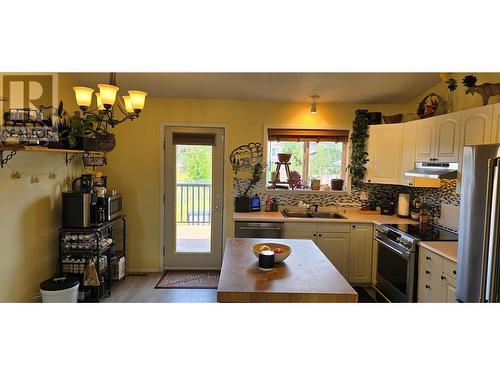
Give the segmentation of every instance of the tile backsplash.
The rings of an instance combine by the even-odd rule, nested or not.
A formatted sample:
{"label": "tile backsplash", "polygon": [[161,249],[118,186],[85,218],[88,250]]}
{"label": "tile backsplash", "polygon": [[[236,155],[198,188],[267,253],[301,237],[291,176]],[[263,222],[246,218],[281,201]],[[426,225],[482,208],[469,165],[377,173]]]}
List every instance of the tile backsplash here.
{"label": "tile backsplash", "polygon": [[365,191],[369,193],[369,199],[378,202],[384,199],[391,199],[397,206],[398,196],[401,193],[405,193],[410,194],[411,201],[417,198],[427,201],[432,208],[426,213],[439,217],[440,215],[440,207],[442,203],[447,203],[452,205],[459,206],[460,202],[460,196],[456,192],[456,180],[441,180],[440,188],[430,188],[410,187],[398,185],[372,184],[364,184],[363,188],[359,190],[354,190],[350,193],[314,192],[302,192],[282,190],[270,192],[261,184],[250,193],[253,194],[258,193],[264,203],[269,197],[277,198],[279,205],[292,206],[298,205],[299,200],[309,204],[317,204],[321,206],[332,206],[346,204],[361,204],[360,195],[361,191]]}

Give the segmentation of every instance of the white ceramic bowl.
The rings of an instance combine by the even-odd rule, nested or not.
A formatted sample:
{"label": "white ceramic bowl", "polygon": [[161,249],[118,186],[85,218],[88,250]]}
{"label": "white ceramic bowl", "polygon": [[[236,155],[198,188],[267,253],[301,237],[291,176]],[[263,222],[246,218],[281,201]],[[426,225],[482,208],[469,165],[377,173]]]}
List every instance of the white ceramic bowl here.
{"label": "white ceramic bowl", "polygon": [[274,262],[276,263],[280,262],[284,260],[290,255],[292,251],[290,247],[286,245],[278,243],[259,243],[252,246],[252,250],[256,257],[258,258],[259,256],[259,252],[263,250],[272,250],[276,248],[280,248],[286,251],[282,253],[275,253]]}

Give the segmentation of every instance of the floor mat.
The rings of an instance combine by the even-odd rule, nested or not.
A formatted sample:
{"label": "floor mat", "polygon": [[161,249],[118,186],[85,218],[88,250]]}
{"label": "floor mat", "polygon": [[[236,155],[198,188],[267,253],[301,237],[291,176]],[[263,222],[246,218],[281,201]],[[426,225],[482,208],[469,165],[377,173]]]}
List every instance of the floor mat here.
{"label": "floor mat", "polygon": [[219,280],[220,271],[166,271],[157,284],[155,288],[158,289],[170,289],[174,288],[185,289],[217,289]]}

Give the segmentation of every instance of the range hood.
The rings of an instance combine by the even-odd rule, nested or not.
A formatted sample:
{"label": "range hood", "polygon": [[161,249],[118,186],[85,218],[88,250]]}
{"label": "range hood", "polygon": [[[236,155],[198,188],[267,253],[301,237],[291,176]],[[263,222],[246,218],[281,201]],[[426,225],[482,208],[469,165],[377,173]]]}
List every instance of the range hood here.
{"label": "range hood", "polygon": [[415,168],[404,173],[406,177],[417,177],[437,179],[456,179],[457,175],[458,163],[446,163],[426,162],[420,163],[416,163]]}

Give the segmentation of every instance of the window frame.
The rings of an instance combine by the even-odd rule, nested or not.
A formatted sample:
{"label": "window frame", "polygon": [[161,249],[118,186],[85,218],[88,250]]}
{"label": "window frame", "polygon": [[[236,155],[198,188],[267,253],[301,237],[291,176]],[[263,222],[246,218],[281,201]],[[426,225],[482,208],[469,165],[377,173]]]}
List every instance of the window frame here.
{"label": "window frame", "polygon": [[[341,177],[345,182],[345,188],[341,191],[336,191],[332,190],[328,191],[314,190],[294,190],[268,189],[267,179],[263,178],[263,190],[267,193],[305,193],[340,194],[351,193],[350,178],[347,168],[350,161],[350,137],[352,129],[348,128],[335,127],[330,125],[315,125],[313,129],[308,125],[264,125],[263,159],[264,167],[267,167],[268,159],[269,144],[268,129],[287,129],[308,130],[347,130],[349,133],[347,142],[343,142],[342,153]],[[304,149],[304,169],[306,169],[303,178],[309,179],[309,147],[310,141],[306,141]],[[269,166],[270,170],[273,171],[273,166]],[[264,177],[266,176],[266,171],[264,171]]]}

